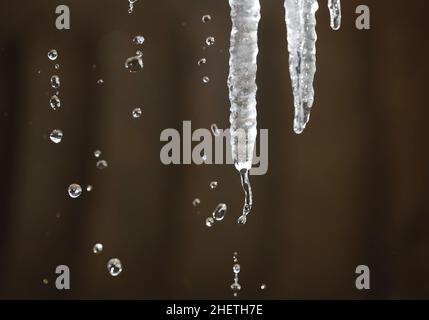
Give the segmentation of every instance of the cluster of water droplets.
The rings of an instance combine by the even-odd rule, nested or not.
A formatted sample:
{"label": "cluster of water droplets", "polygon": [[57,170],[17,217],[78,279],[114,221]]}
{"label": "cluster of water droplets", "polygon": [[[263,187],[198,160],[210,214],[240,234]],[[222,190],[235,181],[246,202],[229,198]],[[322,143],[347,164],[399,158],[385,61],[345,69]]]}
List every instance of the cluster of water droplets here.
{"label": "cluster of water droplets", "polygon": [[[144,65],[143,60],[143,53],[140,49],[136,51],[135,55],[132,56],[126,59],[125,63],[125,67],[129,72],[134,73],[135,73],[142,70]],[[144,43],[145,39],[142,35],[138,35],[133,38],[133,43],[141,47]]]}
{"label": "cluster of water droplets", "polygon": [[[61,109],[61,101],[59,97],[59,89],[61,85],[60,77],[55,74],[50,77],[50,87],[53,92],[50,98],[49,103],[50,107],[55,111]],[[50,140],[54,143],[58,144],[62,141],[63,135],[63,131],[60,129],[53,129],[49,135]],[[47,55],[49,60],[54,61],[58,58],[58,52],[54,49],[50,49]],[[57,63],[54,68],[59,70],[59,64],[57,69]]]}
{"label": "cluster of water droplets", "polygon": [[[207,36],[205,40],[205,44],[209,47],[214,45],[215,43],[215,38],[212,36]],[[206,14],[204,15],[203,15],[201,21],[205,24],[211,21],[212,19],[211,15],[207,14]],[[200,58],[197,62],[197,65],[200,67],[206,64],[207,63],[207,59],[203,57],[204,58]],[[210,81],[210,77],[206,75],[205,74],[202,78],[202,82],[207,85]],[[205,47],[202,48],[205,49]]]}
{"label": "cluster of water droplets", "polygon": [[241,267],[238,260],[238,254],[239,253],[235,252],[233,254],[233,278],[234,282],[230,285],[230,287],[233,292],[233,296],[236,297],[238,296],[238,292],[241,290],[241,286],[238,281],[239,281],[239,274],[241,270]]}

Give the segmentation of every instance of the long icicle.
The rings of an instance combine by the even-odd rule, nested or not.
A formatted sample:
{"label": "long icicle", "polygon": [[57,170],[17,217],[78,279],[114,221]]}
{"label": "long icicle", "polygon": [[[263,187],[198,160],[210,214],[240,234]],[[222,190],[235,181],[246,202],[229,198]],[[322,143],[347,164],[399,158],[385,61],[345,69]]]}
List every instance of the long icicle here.
{"label": "long icicle", "polygon": [[317,0],[285,0],[286,22],[287,27],[290,73],[293,89],[295,113],[294,124],[294,131],[298,134],[302,133],[309,120],[311,108],[314,100],[314,94],[313,83],[316,70],[316,43],[317,39],[315,14],[319,8]]}
{"label": "long icicle", "polygon": [[230,110],[231,136],[231,145],[232,155],[236,169],[240,172],[242,186],[245,193],[245,201],[242,215],[238,218],[238,223],[245,224],[252,207],[252,193],[248,175],[252,165],[254,147],[257,134],[256,90],[257,92],[256,79],[258,46],[257,41],[257,33],[260,16],[260,5],[259,0],[229,0],[231,11],[232,26],[230,42],[230,60],[229,64],[230,68],[228,80],[229,94],[231,106]]}

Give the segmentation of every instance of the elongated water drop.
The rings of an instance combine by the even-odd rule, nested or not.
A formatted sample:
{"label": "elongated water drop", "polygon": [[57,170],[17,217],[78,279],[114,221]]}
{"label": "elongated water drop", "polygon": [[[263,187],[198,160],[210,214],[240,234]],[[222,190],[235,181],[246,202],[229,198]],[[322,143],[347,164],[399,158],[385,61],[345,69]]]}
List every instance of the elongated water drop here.
{"label": "elongated water drop", "polygon": [[53,95],[50,99],[50,105],[53,110],[58,110],[61,106],[61,102],[58,96],[57,95]]}
{"label": "elongated water drop", "polygon": [[223,203],[219,203],[215,209],[212,214],[213,218],[217,221],[222,221],[224,218],[226,214],[227,210],[227,205]]}
{"label": "elongated water drop", "polygon": [[63,134],[62,130],[58,129],[54,129],[50,134],[50,140],[56,144],[60,143],[62,141],[63,135]]}
{"label": "elongated water drop", "polygon": [[206,220],[206,226],[208,227],[212,227],[214,225],[215,221],[212,217],[208,217]]}
{"label": "elongated water drop", "polygon": [[58,89],[60,86],[60,79],[58,75],[53,75],[50,80],[51,83],[51,87],[55,89]]}
{"label": "elongated water drop", "polygon": [[229,0],[231,11],[232,26],[230,44],[230,68],[228,80],[229,94],[231,106],[230,110],[231,136],[231,147],[233,160],[236,168],[240,173],[242,186],[245,192],[245,202],[242,215],[237,222],[245,224],[247,216],[250,212],[252,201],[252,194],[248,175],[248,171],[252,166],[253,154],[257,132],[256,127],[257,122],[256,97],[257,88],[256,83],[257,59],[258,52],[257,35],[258,26],[260,18],[260,5],[259,0]]}
{"label": "elongated water drop", "polygon": [[206,84],[210,82],[210,78],[208,76],[204,76],[202,79],[203,83],[205,83]]}
{"label": "elongated water drop", "polygon": [[128,58],[125,62],[125,67],[129,72],[134,73],[139,71],[143,69],[143,58],[142,54],[136,54],[138,55]]}
{"label": "elongated water drop", "polygon": [[75,198],[79,197],[82,193],[82,189],[80,185],[75,183],[72,183],[68,188],[68,193],[71,198]]}
{"label": "elongated water drop", "polygon": [[119,275],[122,271],[122,264],[120,260],[116,258],[113,258],[108,261],[107,266],[108,272],[109,272],[111,276],[115,277]]}
{"label": "elongated water drop", "polygon": [[333,30],[339,30],[341,26],[341,17],[342,19],[341,12],[341,4],[340,0],[328,0],[328,6],[330,13],[330,25]]}

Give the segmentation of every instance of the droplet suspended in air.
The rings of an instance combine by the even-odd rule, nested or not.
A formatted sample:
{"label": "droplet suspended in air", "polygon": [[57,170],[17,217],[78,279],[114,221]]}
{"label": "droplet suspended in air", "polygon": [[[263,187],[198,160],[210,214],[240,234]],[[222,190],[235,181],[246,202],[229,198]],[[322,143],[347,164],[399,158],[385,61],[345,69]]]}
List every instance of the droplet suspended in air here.
{"label": "droplet suspended in air", "polygon": [[61,106],[61,102],[58,96],[57,95],[53,95],[50,99],[50,105],[53,110],[58,110]]}
{"label": "droplet suspended in air", "polygon": [[239,291],[241,290],[241,286],[240,284],[235,282],[236,283],[231,284],[231,286],[230,286],[233,291]]}
{"label": "droplet suspended in air", "polygon": [[111,276],[115,277],[119,275],[122,271],[122,264],[120,260],[116,258],[113,258],[108,261],[107,266],[108,272],[109,272]]}
{"label": "droplet suspended in air", "polygon": [[71,184],[68,188],[68,193],[71,198],[78,198],[82,193],[82,189],[80,185],[78,184]]}
{"label": "droplet suspended in air", "polygon": [[139,107],[135,108],[132,111],[132,117],[135,119],[137,119],[141,117],[142,113],[142,109]]}
{"label": "droplet suspended in air", "polygon": [[204,64],[206,64],[207,61],[206,58],[200,58],[202,59],[198,60],[197,65],[200,66]]}
{"label": "droplet suspended in air", "polygon": [[223,203],[219,203],[215,209],[212,214],[213,218],[217,221],[222,221],[224,218],[226,214],[227,210],[227,205]]}
{"label": "droplet suspended in air", "polygon": [[102,85],[100,84],[104,84],[104,80],[102,79],[98,79],[97,82],[97,84]]}
{"label": "droplet suspended in air", "polygon": [[133,42],[137,45],[141,45],[143,44],[145,40],[144,36],[138,35],[133,38]]}
{"label": "droplet suspended in air", "polygon": [[214,136],[219,136],[220,134],[220,132],[218,126],[216,124],[212,124],[211,126],[211,130]]}
{"label": "droplet suspended in air", "polygon": [[106,160],[100,160],[96,163],[96,167],[101,170],[106,169],[108,166],[108,164]]}
{"label": "droplet suspended in air", "polygon": [[99,243],[96,243],[93,247],[93,253],[96,254],[100,254],[103,250],[103,244]]}
{"label": "droplet suspended in air", "polygon": [[218,182],[216,181],[211,181],[210,184],[210,188],[213,189],[217,188],[218,184]]}
{"label": "droplet suspended in air", "polygon": [[46,278],[44,278],[42,282],[43,282],[43,284],[47,285],[49,282],[50,281]]}
{"label": "droplet suspended in air", "polygon": [[210,78],[208,76],[204,76],[202,80],[204,84],[205,83],[206,84],[210,82]]}
{"label": "droplet suspended in air", "polygon": [[209,14],[205,14],[207,15],[203,15],[202,18],[202,22],[205,23],[210,22],[212,18],[211,17]]}
{"label": "droplet suspended in air", "polygon": [[201,202],[199,198],[195,198],[192,203],[194,207],[197,207]]}
{"label": "droplet suspended in air", "polygon": [[206,38],[206,41],[205,41],[208,46],[214,45],[215,41],[215,38],[212,36],[210,36]]}
{"label": "droplet suspended in air", "polygon": [[215,221],[212,217],[208,217],[206,220],[206,226],[208,227],[212,227],[214,225]]}
{"label": "droplet suspended in air", "polygon": [[58,129],[53,129],[49,136],[49,137],[52,142],[56,144],[60,143],[61,142],[63,137],[63,133],[62,130]]}
{"label": "droplet suspended in air", "polygon": [[240,273],[240,270],[241,268],[239,264],[234,264],[233,267],[233,272],[236,274]]}
{"label": "droplet suspended in air", "polygon": [[53,75],[50,80],[51,83],[51,87],[55,89],[58,89],[60,86],[60,79],[58,75]]}
{"label": "droplet suspended in air", "polygon": [[94,150],[94,155],[97,159],[98,158],[101,156],[101,151],[100,150],[96,150],[95,152]]}
{"label": "droplet suspended in air", "polygon": [[134,73],[139,71],[143,69],[143,58],[142,54],[136,54],[138,55],[128,58],[125,62],[125,68],[130,72]]}
{"label": "droplet suspended in air", "polygon": [[131,14],[132,13],[134,8],[134,3],[138,0],[128,0],[129,4],[128,14],[129,13]]}
{"label": "droplet suspended in air", "polygon": [[266,288],[266,284],[264,283],[262,283],[260,287],[262,289],[260,290],[265,290]]}
{"label": "droplet suspended in air", "polygon": [[52,61],[56,60],[58,56],[58,53],[55,49],[51,49],[48,53],[48,58]]}
{"label": "droplet suspended in air", "polygon": [[60,66],[59,64],[55,64],[54,68],[57,70],[59,70]]}
{"label": "droplet suspended in air", "polygon": [[87,191],[90,192],[92,191],[93,187],[92,185],[88,185],[86,188]]}

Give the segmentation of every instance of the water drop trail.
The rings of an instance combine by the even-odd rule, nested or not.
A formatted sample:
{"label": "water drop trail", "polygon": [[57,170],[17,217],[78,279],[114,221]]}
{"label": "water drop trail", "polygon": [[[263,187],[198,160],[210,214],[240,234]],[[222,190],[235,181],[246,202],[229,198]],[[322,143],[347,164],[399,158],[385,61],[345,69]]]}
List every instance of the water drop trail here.
{"label": "water drop trail", "polygon": [[256,82],[257,60],[258,50],[257,37],[257,33],[260,16],[260,5],[259,0],[229,0],[231,11],[232,26],[230,42],[230,59],[229,64],[230,68],[228,80],[229,94],[231,106],[230,110],[231,136],[231,147],[232,155],[236,169],[239,171],[242,179],[243,188],[246,194],[246,201],[243,209],[243,213],[237,222],[245,224],[247,216],[250,212],[252,200],[252,196],[248,172],[251,168],[252,164],[254,147],[257,133],[256,127],[257,123],[256,96],[257,89]]}

